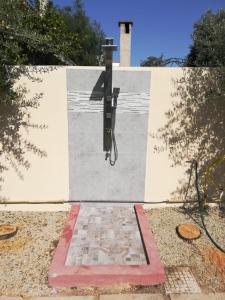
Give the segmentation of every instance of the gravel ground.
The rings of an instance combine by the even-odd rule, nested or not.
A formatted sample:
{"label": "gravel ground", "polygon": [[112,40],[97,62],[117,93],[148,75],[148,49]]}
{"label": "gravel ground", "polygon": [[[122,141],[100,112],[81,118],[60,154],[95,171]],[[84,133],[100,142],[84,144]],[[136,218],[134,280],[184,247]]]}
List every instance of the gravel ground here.
{"label": "gravel ground", "polygon": [[47,275],[49,266],[52,259],[52,254],[53,250],[57,244],[60,232],[63,227],[67,213],[65,212],[0,212],[0,223],[8,223],[19,226],[19,228],[16,236],[10,239],[10,244],[5,241],[0,241],[0,268],[1,272],[0,277],[0,295],[16,296],[21,295],[25,296],[28,295],[49,295],[54,294],[54,290],[53,290],[47,286]]}
{"label": "gravel ground", "polygon": [[[193,241],[185,241],[178,237],[176,233],[176,226],[182,223],[197,223],[200,227],[200,219],[197,210],[189,209],[184,210],[180,208],[165,208],[161,209],[156,209],[146,210],[145,212],[149,220],[159,252],[162,261],[166,267],[179,266],[189,266],[203,291],[208,292],[220,291],[225,292],[225,255],[214,247],[205,234],[203,230],[200,238]],[[208,230],[211,234],[213,238],[225,250],[225,212],[217,208],[210,208],[205,218],[205,222]]]}
{"label": "gravel ground", "polygon": [[[15,296],[44,296],[55,295],[56,293],[70,295],[81,295],[109,293],[145,293],[164,292],[163,286],[153,287],[148,287],[132,286],[126,285],[100,289],[96,288],[83,288],[62,289],[57,291],[47,286],[47,275],[50,264],[52,260],[53,252],[56,246],[68,212],[0,212],[0,223],[9,223],[19,226],[18,232],[16,236],[7,241],[0,241],[0,295]],[[162,260],[166,267],[175,266],[191,266],[193,272],[200,285],[207,291],[225,291],[224,284],[225,279],[224,274],[221,270],[221,260],[220,267],[215,267],[215,261],[207,259],[212,253],[212,245],[203,234],[199,240],[191,242],[184,241],[177,237],[175,230],[176,226],[180,223],[189,222],[191,218],[177,209],[166,208],[164,209],[154,209],[146,211],[146,215],[149,219]],[[220,214],[218,209],[210,209],[208,218],[206,222],[210,231],[213,232],[213,237],[225,248],[225,240],[224,236],[225,220],[224,215]]]}

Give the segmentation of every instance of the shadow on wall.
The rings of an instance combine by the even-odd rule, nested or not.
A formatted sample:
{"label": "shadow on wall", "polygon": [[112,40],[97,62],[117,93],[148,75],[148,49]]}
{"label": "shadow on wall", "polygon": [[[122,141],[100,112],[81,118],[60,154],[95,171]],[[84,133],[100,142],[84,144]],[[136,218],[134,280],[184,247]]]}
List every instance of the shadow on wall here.
{"label": "shadow on wall", "polygon": [[93,88],[90,98],[90,101],[99,101],[103,100],[104,96],[104,83],[105,75],[105,71],[102,71],[94,87]]}
{"label": "shadow on wall", "polygon": [[[6,90],[2,84],[0,91],[1,96],[0,101],[0,180],[1,182],[0,189],[4,181],[4,171],[6,171],[10,168],[13,168],[21,180],[23,180],[23,171],[28,169],[31,167],[31,163],[27,160],[26,155],[28,152],[32,152],[42,158],[47,156],[48,153],[29,141],[22,132],[23,131],[29,132],[30,127],[41,130],[46,129],[46,125],[36,124],[32,123],[32,118],[31,109],[38,109],[40,104],[40,100],[44,95],[41,93],[36,93],[30,100],[27,95],[28,91],[24,86],[20,85],[15,87],[15,84],[23,75],[34,82],[39,82],[43,81],[37,76],[51,71],[56,67],[31,67],[21,66],[19,67],[15,67],[7,68],[8,78],[10,84]],[[6,200],[1,194],[0,196],[0,200]]]}
{"label": "shadow on wall", "polygon": [[[107,74],[104,70],[100,75],[93,89],[90,97],[90,101],[102,101],[106,95],[106,100],[104,100],[103,119],[103,150],[107,152],[105,158],[105,160],[109,159],[112,166],[114,165],[118,157],[118,153],[115,134],[116,116],[117,100],[120,92],[120,88],[113,87],[113,91],[111,91],[112,87],[111,88],[112,82],[112,77],[106,78]],[[108,92],[112,93],[111,104],[108,104],[108,99],[107,93],[105,89],[105,84],[108,82],[107,87],[109,87]],[[109,111],[111,115],[111,119],[108,119],[107,115],[108,115]],[[112,152],[114,153],[114,157],[112,159]],[[108,132],[110,126],[111,133]]]}
{"label": "shadow on wall", "polygon": [[[104,85],[105,75],[105,71],[102,71],[97,81],[92,90],[90,98],[90,101],[102,101],[104,97]],[[119,97],[120,88],[115,88],[117,87],[113,88],[113,92],[112,93],[114,98],[117,104],[118,95]]]}
{"label": "shadow on wall", "polygon": [[[196,159],[199,163],[199,174],[201,189],[207,199],[218,198],[222,188],[225,189],[225,160],[221,159],[225,154],[225,68],[213,68],[209,69],[197,68],[188,69],[184,69],[182,78],[174,82],[175,90],[174,96],[179,97],[179,100],[174,102],[172,108],[166,113],[167,121],[164,127],[160,128],[154,137],[162,140],[165,146],[163,149],[155,148],[159,152],[167,149],[174,166],[182,165],[188,167],[187,160]],[[172,196],[178,200],[183,200],[187,188],[188,180],[185,182],[181,182]],[[190,190],[186,196],[194,200],[196,194],[193,188],[194,178],[193,175],[190,185]],[[189,168],[186,175],[191,173]]]}

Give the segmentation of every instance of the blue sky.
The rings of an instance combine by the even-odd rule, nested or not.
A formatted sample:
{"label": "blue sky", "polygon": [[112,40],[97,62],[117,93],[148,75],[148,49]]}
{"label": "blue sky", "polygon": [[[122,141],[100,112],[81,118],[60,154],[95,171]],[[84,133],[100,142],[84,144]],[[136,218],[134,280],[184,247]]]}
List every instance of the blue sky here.
{"label": "blue sky", "polygon": [[[162,52],[165,57],[183,57],[187,54],[191,40],[190,36],[193,31],[193,26],[194,22],[198,21],[201,15],[209,9],[215,12],[221,8],[225,8],[225,0],[138,0],[83,0],[86,13],[91,19],[95,19],[100,22],[106,35],[114,37],[116,45],[119,45],[119,32],[118,21],[122,19],[129,19],[133,21],[134,25],[132,33],[132,66],[140,65],[140,61],[151,55],[159,56]],[[75,0],[53,0],[59,6],[72,5]],[[114,55],[114,60],[119,60],[118,52]]]}

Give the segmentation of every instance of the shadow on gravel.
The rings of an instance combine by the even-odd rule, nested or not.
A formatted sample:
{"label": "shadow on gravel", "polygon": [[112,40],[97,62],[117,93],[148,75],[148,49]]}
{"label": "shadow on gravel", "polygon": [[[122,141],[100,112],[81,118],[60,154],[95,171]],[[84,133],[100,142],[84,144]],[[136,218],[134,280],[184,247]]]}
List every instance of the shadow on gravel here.
{"label": "shadow on gravel", "polygon": [[[192,221],[202,228],[202,226],[200,216],[198,205],[197,203],[195,204],[184,204],[182,207],[178,208],[177,207],[177,212],[182,213],[184,215],[188,215]],[[207,215],[209,214],[209,210],[207,207],[205,210],[205,215]]]}

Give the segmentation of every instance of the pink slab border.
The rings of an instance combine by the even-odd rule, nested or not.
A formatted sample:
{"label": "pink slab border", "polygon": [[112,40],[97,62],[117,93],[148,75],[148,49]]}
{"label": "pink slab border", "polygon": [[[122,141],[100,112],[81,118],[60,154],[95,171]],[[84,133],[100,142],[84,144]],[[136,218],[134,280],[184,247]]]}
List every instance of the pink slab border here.
{"label": "pink slab border", "polygon": [[126,283],[140,285],[155,285],[163,283],[165,280],[165,273],[158,254],[151,230],[150,231],[149,224],[144,214],[142,205],[136,204],[134,207],[146,256],[147,264],[139,265],[80,265],[66,266],[65,264],[68,251],[79,212],[80,208],[80,205],[74,205],[72,207],[67,220],[65,224],[63,232],[54,254],[53,260],[48,273],[48,281],[50,286],[54,287],[99,286]]}

